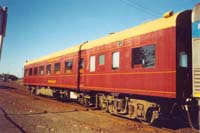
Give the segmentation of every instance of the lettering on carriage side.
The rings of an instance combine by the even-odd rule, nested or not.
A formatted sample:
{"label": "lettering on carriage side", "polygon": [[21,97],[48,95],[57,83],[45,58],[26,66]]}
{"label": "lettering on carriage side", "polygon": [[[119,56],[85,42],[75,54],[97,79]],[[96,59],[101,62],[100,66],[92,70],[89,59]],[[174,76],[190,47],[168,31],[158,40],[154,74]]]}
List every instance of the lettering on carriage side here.
{"label": "lettering on carriage side", "polygon": [[48,83],[55,84],[56,82],[56,80],[48,80]]}

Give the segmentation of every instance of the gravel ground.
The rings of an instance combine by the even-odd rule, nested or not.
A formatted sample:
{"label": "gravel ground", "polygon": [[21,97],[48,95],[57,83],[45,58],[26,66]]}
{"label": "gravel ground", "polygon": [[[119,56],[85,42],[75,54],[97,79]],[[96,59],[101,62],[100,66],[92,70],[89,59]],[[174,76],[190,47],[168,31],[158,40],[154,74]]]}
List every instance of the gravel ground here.
{"label": "gravel ground", "polygon": [[163,129],[152,127],[133,121],[111,115],[102,111],[96,110],[92,110],[81,106],[73,102],[62,102],[47,98],[43,97],[35,96],[31,95],[27,92],[21,86],[11,83],[5,83],[0,81],[0,133],[54,133],[137,133],[144,132],[142,133],[178,132],[189,132],[187,133],[198,132],[187,128],[174,131],[167,129]]}

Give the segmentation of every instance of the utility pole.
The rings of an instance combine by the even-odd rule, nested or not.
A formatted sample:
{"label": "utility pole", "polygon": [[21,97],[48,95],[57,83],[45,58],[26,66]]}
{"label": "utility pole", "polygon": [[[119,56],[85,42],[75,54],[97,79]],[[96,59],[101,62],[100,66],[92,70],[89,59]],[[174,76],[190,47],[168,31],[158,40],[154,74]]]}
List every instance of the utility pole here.
{"label": "utility pole", "polygon": [[7,7],[1,7],[0,5],[0,58],[1,60],[1,55],[3,43],[3,39],[5,36],[6,29],[7,17]]}

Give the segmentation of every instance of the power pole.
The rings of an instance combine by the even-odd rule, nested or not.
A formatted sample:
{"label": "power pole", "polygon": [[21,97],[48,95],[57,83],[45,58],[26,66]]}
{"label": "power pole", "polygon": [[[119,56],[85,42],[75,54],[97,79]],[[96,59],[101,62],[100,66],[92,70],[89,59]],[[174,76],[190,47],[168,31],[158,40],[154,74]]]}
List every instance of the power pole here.
{"label": "power pole", "polygon": [[1,55],[3,43],[3,39],[5,36],[6,29],[7,17],[7,7],[1,7],[0,5],[0,58],[1,60]]}

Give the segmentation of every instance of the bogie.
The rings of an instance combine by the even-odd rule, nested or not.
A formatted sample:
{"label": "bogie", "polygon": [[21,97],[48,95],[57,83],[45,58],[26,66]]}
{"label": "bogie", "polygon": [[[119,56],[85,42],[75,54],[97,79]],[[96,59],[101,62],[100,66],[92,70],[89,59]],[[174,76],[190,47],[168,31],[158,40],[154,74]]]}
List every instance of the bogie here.
{"label": "bogie", "polygon": [[99,98],[99,106],[100,108],[105,110],[112,114],[124,117],[131,119],[136,119],[150,123],[151,123],[158,118],[158,115],[160,111],[160,106],[157,104],[156,103],[143,100],[126,97],[122,98],[117,98],[113,96],[109,95],[105,96],[106,95],[100,95]]}

